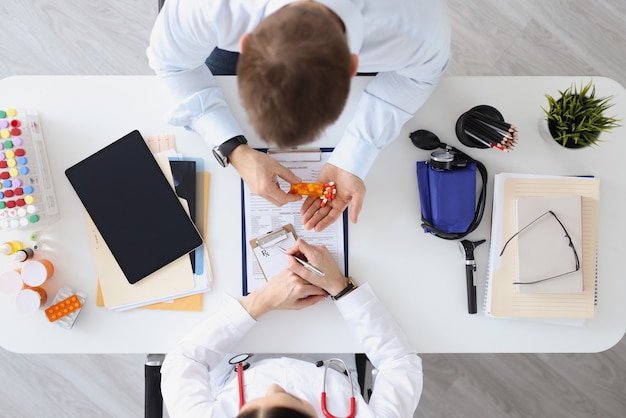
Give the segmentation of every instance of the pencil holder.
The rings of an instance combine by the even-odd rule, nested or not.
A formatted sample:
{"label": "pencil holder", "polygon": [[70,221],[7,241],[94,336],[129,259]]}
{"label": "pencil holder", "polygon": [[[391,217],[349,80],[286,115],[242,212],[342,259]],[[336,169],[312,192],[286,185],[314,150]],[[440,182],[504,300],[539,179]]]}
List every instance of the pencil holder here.
{"label": "pencil holder", "polygon": [[517,143],[518,135],[515,125],[506,122],[500,112],[493,107],[486,105],[479,105],[462,114],[458,119],[456,125],[456,135],[460,142],[469,147],[476,148],[495,148],[507,152],[511,151]]}

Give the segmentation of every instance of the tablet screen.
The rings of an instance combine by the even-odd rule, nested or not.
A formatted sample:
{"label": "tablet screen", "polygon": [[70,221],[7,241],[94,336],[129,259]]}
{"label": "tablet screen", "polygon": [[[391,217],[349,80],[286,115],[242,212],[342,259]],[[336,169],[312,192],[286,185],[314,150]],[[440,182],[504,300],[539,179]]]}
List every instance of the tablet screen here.
{"label": "tablet screen", "polygon": [[135,130],[66,170],[66,175],[129,282],[133,284],[203,244],[202,239],[139,132]]}

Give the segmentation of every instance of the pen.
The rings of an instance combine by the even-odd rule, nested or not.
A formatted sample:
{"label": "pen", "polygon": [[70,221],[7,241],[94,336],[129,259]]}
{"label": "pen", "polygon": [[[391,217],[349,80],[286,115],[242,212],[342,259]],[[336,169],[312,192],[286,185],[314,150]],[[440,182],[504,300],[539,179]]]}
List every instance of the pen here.
{"label": "pen", "polygon": [[[325,273],[324,273],[318,269],[307,262],[298,257],[294,255],[292,255],[297,261],[307,269],[313,272],[319,276],[325,276]],[[279,246],[276,246],[280,251],[287,255],[289,255],[285,249]]]}

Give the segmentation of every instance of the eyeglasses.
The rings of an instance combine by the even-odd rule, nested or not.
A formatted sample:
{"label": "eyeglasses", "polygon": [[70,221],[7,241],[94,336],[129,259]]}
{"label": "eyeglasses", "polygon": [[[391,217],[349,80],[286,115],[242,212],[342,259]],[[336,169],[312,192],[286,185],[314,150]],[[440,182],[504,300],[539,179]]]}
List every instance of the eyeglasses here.
{"label": "eyeglasses", "polygon": [[505,243],[500,254],[501,258],[508,245],[511,241],[521,233],[533,225],[545,216],[550,215],[557,221],[563,230],[569,242],[568,245],[572,249],[575,261],[575,269],[571,271],[535,281],[523,282],[513,282],[513,284],[518,285],[534,284],[543,282],[564,276],[574,273],[580,270],[580,262],[578,254],[574,245],[572,239],[564,225],[553,211],[549,210],[538,217],[525,226],[508,239]]}

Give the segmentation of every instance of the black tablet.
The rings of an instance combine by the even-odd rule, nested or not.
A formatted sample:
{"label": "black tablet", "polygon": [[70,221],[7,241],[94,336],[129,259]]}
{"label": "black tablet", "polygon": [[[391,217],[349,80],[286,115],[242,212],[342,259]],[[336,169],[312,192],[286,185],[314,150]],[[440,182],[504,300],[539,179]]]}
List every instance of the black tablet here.
{"label": "black tablet", "polygon": [[129,282],[133,284],[203,244],[202,239],[194,224],[186,212],[139,132],[135,130],[66,170],[65,174]]}

